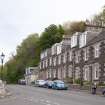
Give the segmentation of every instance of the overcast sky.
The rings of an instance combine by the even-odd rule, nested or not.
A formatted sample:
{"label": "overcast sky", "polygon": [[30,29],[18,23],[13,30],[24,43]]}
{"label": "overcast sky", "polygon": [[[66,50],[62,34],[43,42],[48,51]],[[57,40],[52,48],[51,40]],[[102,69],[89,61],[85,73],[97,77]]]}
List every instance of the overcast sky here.
{"label": "overcast sky", "polygon": [[15,52],[16,48],[16,46],[20,44],[24,38],[26,38],[29,34],[34,33],[40,33],[49,25],[53,23],[54,24],[61,24],[67,21],[78,20],[84,20],[87,18],[89,18],[96,13],[97,13],[101,10],[105,3],[105,0],[0,0],[0,55],[2,51],[5,53],[6,57],[6,60],[10,55],[10,54]]}

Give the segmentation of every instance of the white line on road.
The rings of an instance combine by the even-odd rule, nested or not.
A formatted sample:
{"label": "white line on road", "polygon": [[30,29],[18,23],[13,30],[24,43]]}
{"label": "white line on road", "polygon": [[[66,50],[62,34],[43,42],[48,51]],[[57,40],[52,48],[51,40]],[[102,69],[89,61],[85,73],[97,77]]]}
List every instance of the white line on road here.
{"label": "white line on road", "polygon": [[54,103],[54,105],[61,105],[58,103]]}
{"label": "white line on road", "polygon": [[41,99],[38,101],[42,104],[47,105],[62,105],[56,102],[50,101],[52,100],[45,99]]}

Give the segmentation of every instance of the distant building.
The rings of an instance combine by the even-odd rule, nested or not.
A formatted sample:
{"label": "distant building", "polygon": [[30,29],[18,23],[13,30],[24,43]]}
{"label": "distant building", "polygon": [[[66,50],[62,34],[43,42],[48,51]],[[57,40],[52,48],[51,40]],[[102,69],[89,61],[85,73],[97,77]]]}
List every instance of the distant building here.
{"label": "distant building", "polygon": [[25,72],[25,76],[26,84],[29,85],[33,82],[38,79],[38,75],[39,67],[30,67],[26,68]]}

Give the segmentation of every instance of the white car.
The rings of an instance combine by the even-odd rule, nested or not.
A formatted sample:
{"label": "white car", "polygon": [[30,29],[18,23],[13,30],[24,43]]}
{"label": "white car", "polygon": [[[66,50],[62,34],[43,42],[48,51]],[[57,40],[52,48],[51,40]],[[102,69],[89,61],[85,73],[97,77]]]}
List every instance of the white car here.
{"label": "white car", "polygon": [[36,80],[35,82],[35,86],[43,87],[45,85],[46,81],[44,80]]}

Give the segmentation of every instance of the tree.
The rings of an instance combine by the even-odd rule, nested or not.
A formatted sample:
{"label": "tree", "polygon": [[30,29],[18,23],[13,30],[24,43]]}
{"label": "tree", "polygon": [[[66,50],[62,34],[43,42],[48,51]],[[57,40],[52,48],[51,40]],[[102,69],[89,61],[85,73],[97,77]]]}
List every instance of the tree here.
{"label": "tree", "polygon": [[93,16],[92,22],[97,25],[100,26],[104,26],[105,24],[105,6],[104,6],[101,12]]}
{"label": "tree", "polygon": [[71,35],[76,32],[84,32],[86,28],[85,22],[81,21],[76,21],[78,22],[75,21],[73,22],[68,22],[64,23],[63,27],[65,32],[65,35]]}
{"label": "tree", "polygon": [[37,66],[39,62],[40,51],[38,41],[39,41],[39,37],[38,34],[33,34],[29,35],[26,39],[22,40],[24,41],[20,44],[22,45],[17,46],[16,55],[12,56],[10,60],[5,64],[6,71],[5,75],[6,73],[5,77],[7,81],[8,80],[7,82],[12,83],[17,83],[19,79],[23,78],[24,77],[25,69],[26,67],[31,66]]}
{"label": "tree", "polygon": [[51,47],[52,45],[61,41],[62,39],[62,37],[64,33],[64,31],[61,25],[57,26],[53,24],[52,24],[46,28],[45,29],[43,33],[42,33],[39,41],[41,50],[44,50]]}

